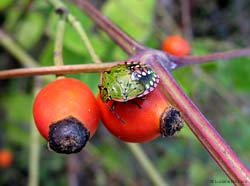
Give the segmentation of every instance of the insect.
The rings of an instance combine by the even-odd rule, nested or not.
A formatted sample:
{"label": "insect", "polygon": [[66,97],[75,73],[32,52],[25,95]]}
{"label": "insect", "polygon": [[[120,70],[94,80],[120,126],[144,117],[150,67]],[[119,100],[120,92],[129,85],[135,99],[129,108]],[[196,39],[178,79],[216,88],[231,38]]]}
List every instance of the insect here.
{"label": "insect", "polygon": [[99,87],[101,99],[106,103],[111,100],[121,102],[126,102],[135,98],[142,97],[146,95],[152,91],[156,88],[159,82],[159,77],[148,65],[132,62],[130,63],[119,64],[106,71],[104,71],[101,76],[101,83]]}

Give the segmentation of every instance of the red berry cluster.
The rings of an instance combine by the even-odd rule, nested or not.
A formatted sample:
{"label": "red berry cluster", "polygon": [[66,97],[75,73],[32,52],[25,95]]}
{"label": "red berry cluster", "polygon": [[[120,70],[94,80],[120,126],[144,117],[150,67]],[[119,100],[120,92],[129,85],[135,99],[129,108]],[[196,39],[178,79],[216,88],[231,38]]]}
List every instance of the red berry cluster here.
{"label": "red berry cluster", "polygon": [[110,101],[107,103],[103,102],[99,94],[97,98],[96,98],[88,87],[82,82],[76,79],[70,78],[60,78],[46,85],[37,95],[34,103],[33,112],[35,122],[38,129],[44,138],[48,140],[49,148],[59,153],[65,153],[67,154],[79,152],[85,145],[88,140],[92,137],[96,130],[100,119],[111,133],[122,140],[130,142],[143,142],[152,140],[160,135],[164,137],[173,135],[177,131],[181,129],[182,123],[180,113],[170,105],[159,89],[157,88],[144,99],[142,98],[137,98],[132,101],[124,103],[116,102],[114,110],[110,110],[114,103]]}

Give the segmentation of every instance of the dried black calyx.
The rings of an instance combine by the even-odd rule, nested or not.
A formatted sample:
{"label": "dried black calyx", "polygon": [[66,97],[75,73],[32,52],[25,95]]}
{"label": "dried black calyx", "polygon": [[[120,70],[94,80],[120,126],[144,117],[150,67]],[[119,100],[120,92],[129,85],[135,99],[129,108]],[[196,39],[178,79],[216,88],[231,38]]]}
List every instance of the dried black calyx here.
{"label": "dried black calyx", "polygon": [[48,142],[49,148],[58,153],[70,154],[79,152],[86,144],[89,139],[90,135],[90,133],[88,129],[77,119],[73,117],[69,117],[51,124],[49,128],[49,133]]}
{"label": "dried black calyx", "polygon": [[172,107],[170,107],[165,110],[161,117],[160,125],[160,129],[161,135],[162,137],[166,137],[173,136],[176,132],[181,130],[183,126],[183,120],[180,113],[176,108]]}

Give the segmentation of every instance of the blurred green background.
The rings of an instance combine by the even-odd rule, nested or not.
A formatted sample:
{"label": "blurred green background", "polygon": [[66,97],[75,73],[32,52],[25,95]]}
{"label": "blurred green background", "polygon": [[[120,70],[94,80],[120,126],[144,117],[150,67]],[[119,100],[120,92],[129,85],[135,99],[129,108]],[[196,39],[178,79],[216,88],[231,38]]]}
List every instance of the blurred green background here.
{"label": "blurred green background", "polygon": [[[250,2],[246,0],[231,1],[215,0],[211,1],[199,0],[176,1],[172,0],[96,0],[95,2],[104,14],[137,40],[149,47],[160,49],[163,39],[169,34],[181,34],[190,40],[193,55],[204,54],[238,48],[249,47],[250,41]],[[250,90],[250,58],[241,57],[236,59],[223,60],[205,64],[185,67],[175,70],[173,73],[180,85],[224,138],[227,142],[248,167],[250,163],[249,136]],[[40,137],[41,148],[40,152],[39,183],[46,186],[63,185],[75,186],[80,185],[101,186],[105,185],[114,186],[135,186],[139,185],[148,186],[153,185],[145,172],[125,144],[109,134],[101,124],[96,134],[91,140],[90,144],[81,153],[67,156],[58,154],[48,151],[46,141]],[[30,143],[30,125],[32,125],[32,105],[34,97],[34,77],[25,77],[0,80],[0,149],[11,149],[14,157],[12,165],[7,168],[0,168],[0,186],[27,185],[28,175]],[[223,185],[232,185],[226,176],[186,126],[174,137],[166,139],[159,138],[153,141],[141,145],[160,173],[169,185],[221,185],[224,181]],[[42,66],[48,66],[53,65],[53,52],[58,15],[56,15],[52,6],[47,1],[11,0],[0,0],[0,28],[7,33]],[[74,5],[66,1],[67,7],[72,14],[79,19],[86,30],[96,52],[102,60],[107,62],[125,59],[129,57],[80,10]],[[92,62],[84,44],[70,24],[66,25],[63,55],[65,64],[79,64]],[[23,67],[22,63],[14,58],[5,48],[0,47],[0,70]],[[67,75],[80,79],[89,85],[96,95],[99,81],[99,73]],[[49,76],[52,80],[55,76]],[[72,179],[76,181],[72,184]]]}

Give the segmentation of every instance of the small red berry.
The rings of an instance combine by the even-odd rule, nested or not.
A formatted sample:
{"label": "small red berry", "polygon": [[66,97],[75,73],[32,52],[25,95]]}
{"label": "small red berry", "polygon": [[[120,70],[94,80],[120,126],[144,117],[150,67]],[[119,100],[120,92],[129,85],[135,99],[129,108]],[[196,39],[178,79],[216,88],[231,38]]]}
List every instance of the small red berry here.
{"label": "small red berry", "polygon": [[51,149],[59,153],[66,153],[66,154],[78,152],[84,147],[89,138],[93,136],[97,128],[100,116],[99,109],[95,97],[87,85],[80,81],[76,79],[70,78],[60,78],[50,83],[43,88],[38,94],[34,102],[33,110],[33,114],[36,125],[39,131],[44,138],[48,140],[49,146]]}
{"label": "small red berry", "polygon": [[0,167],[5,168],[7,168],[11,166],[13,161],[13,155],[11,151],[7,149],[0,149]]}
{"label": "small red berry", "polygon": [[[106,128],[115,136],[122,140],[129,142],[144,142],[152,140],[161,135],[164,137],[171,136],[182,128],[183,124],[179,111],[172,107],[157,87],[156,89],[145,97],[145,99],[137,98],[131,101],[126,102],[126,103],[110,101],[108,103],[104,103],[98,94],[97,100],[101,111],[101,118]],[[111,112],[112,106],[115,102],[115,108]]]}
{"label": "small red berry", "polygon": [[171,54],[178,56],[184,56],[190,53],[190,48],[191,48],[188,41],[182,37],[177,35],[172,35],[170,36],[165,38],[164,42],[163,40],[162,48],[163,50]]}

